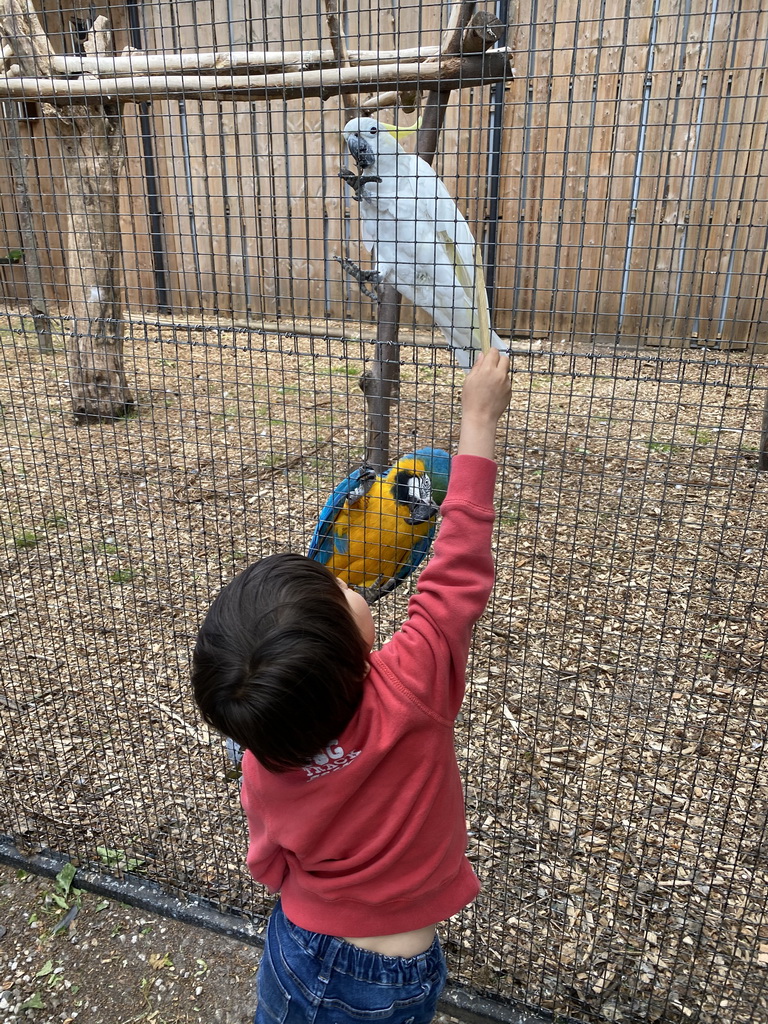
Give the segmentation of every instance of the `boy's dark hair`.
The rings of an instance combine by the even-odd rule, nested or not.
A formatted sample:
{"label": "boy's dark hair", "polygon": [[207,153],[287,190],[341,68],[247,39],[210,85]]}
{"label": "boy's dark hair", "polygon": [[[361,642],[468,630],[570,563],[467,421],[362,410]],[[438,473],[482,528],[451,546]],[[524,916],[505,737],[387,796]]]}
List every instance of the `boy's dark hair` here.
{"label": "boy's dark hair", "polygon": [[353,618],[341,587],[326,567],[304,556],[285,553],[269,556],[247,568],[218,594],[201,625],[193,656],[192,682],[196,701],[205,721],[249,750],[270,771],[281,772],[305,765],[343,732],[360,703],[369,652]]}

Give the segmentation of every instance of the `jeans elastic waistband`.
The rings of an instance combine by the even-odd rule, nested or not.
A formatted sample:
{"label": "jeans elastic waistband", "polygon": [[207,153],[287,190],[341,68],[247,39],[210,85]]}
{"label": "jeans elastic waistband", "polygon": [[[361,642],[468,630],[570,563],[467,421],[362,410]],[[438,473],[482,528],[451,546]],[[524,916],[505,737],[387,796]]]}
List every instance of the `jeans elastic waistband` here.
{"label": "jeans elastic waistband", "polygon": [[415,980],[426,981],[433,977],[437,965],[443,957],[437,935],[428,950],[410,958],[387,956],[355,946],[341,938],[304,929],[288,920],[279,901],[273,912],[274,924],[283,936],[298,945],[319,961],[340,972],[361,981],[381,983],[384,977],[392,985],[409,984]]}

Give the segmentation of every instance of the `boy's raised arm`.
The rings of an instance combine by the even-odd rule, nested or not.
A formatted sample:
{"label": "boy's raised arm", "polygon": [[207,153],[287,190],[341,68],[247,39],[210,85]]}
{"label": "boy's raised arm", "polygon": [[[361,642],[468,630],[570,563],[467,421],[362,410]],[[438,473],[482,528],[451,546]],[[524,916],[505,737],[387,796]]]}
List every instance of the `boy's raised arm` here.
{"label": "boy's raised arm", "polygon": [[510,403],[511,389],[509,358],[500,354],[498,350],[492,349],[478,357],[472,370],[465,379],[462,394],[462,413],[458,454],[471,454],[491,459],[495,459],[495,439],[499,420]]}
{"label": "boy's raised arm", "polygon": [[[494,517],[493,494],[496,471],[494,455],[497,424],[510,401],[509,359],[494,349],[479,358],[465,382],[462,395],[462,417],[459,445],[443,510],[443,519],[435,546],[435,553],[419,579],[416,593],[409,603],[409,617],[385,649],[407,690],[447,721],[454,719],[463,698],[465,672],[473,626],[485,607],[494,580],[491,538]],[[476,457],[485,461],[463,460],[462,456]]]}

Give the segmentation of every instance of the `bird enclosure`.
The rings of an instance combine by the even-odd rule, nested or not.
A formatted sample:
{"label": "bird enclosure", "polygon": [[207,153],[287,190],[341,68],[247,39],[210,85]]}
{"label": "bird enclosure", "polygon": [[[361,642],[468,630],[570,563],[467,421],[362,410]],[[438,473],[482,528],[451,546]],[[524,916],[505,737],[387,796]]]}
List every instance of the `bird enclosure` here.
{"label": "bird enclosure", "polygon": [[[465,787],[470,857],[484,885],[479,899],[443,929],[450,974],[447,1008],[467,1019],[520,1020],[519,1012],[558,1020],[743,1024],[768,1018],[766,694],[768,475],[768,368],[765,330],[768,13],[757,5],[634,0],[629,4],[502,2],[479,19],[473,4],[204,3],[38,4],[35,34],[26,0],[1,0],[3,137],[0,152],[0,425],[3,606],[0,610],[0,859],[35,866],[56,857],[131,891],[221,912],[237,927],[262,929],[272,901],[249,877],[236,771],[221,740],[201,722],[190,695],[190,659],[198,624],[219,588],[250,563],[274,551],[306,551],[318,515],[334,486],[375,451],[391,460],[426,445],[456,450],[462,371],[423,310],[365,297],[338,261],[371,265],[361,243],[359,202],[338,173],[349,163],[340,128],[360,111],[403,124],[426,118],[409,147],[427,155],[466,218],[481,249],[494,329],[515,348],[512,405],[499,433],[494,595],[476,630],[456,744]],[[400,624],[416,577],[374,605],[380,643]]]}

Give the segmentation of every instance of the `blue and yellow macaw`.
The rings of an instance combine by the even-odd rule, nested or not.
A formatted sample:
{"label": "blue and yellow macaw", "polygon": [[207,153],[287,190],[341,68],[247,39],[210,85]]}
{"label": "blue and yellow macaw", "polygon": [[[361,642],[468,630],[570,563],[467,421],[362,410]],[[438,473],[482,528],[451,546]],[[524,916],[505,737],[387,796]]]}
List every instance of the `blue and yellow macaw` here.
{"label": "blue and yellow macaw", "polygon": [[380,475],[366,465],[357,469],[336,487],[324,506],[310,543],[308,556],[324,564],[349,585],[361,588],[371,603],[394,589],[414,571],[427,554],[436,530],[436,516],[447,489],[450,471],[450,456],[442,449],[422,448],[397,460],[392,467]]}

